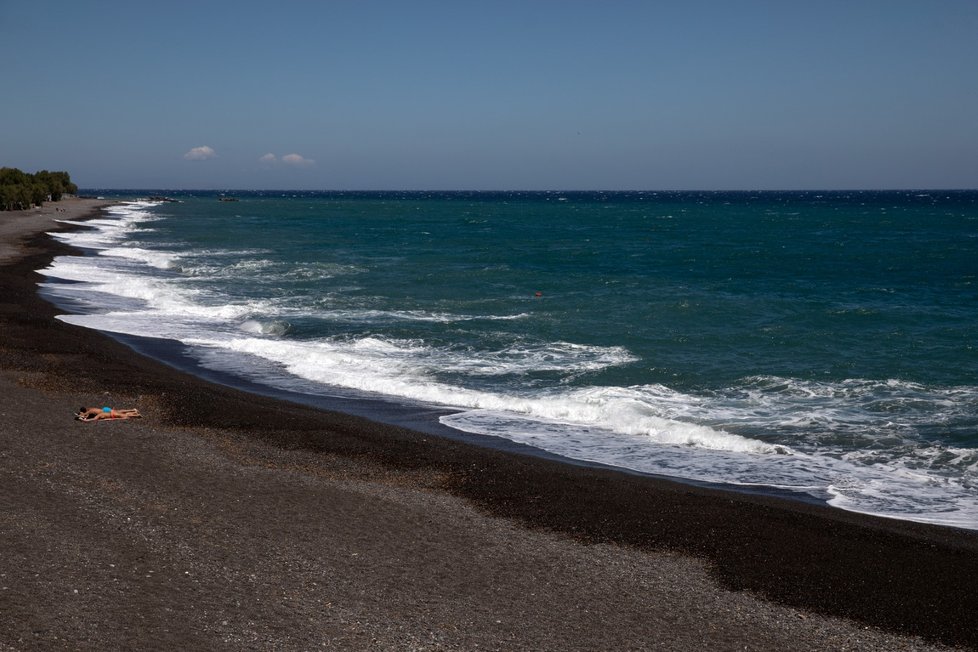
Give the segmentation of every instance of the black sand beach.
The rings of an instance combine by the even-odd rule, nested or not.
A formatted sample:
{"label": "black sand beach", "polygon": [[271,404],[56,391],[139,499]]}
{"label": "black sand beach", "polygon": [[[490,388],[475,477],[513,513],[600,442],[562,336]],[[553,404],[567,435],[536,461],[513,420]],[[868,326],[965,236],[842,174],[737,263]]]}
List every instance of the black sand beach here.
{"label": "black sand beach", "polygon": [[[42,233],[61,226],[51,220],[95,210],[98,203],[78,200],[23,214],[0,215],[0,650],[255,649],[611,650],[881,650],[978,649],[978,533],[865,516],[801,502],[722,491],[480,448],[354,417],[302,407],[213,385],[136,354],[112,338],[56,321],[57,310],[37,296],[38,269],[67,249]],[[140,408],[142,420],[80,423],[70,416],[82,404]]]}

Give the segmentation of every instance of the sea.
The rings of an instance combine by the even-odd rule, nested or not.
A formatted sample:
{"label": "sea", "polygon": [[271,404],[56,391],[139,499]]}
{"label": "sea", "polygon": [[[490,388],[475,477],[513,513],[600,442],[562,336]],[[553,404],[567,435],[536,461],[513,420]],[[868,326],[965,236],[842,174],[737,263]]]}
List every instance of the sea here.
{"label": "sea", "polygon": [[42,273],[41,293],[61,308],[65,322],[113,334],[130,342],[156,342],[155,355],[205,377],[328,407],[375,405],[378,419],[412,418],[412,426],[560,459],[747,491],[776,492],[856,512],[978,530],[978,191],[675,192],[237,192],[100,190],[86,191],[120,201],[81,228],[52,235],[83,253],[57,257]]}

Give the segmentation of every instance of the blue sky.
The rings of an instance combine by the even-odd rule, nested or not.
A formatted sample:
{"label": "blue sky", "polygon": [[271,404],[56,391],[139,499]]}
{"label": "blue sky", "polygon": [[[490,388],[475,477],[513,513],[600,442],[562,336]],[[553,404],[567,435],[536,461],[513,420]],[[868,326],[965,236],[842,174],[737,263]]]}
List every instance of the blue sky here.
{"label": "blue sky", "polygon": [[79,186],[100,188],[453,189],[697,189],[978,188],[978,2],[970,0],[580,2],[571,0],[250,2],[69,2],[0,0],[0,50],[4,78],[0,112],[0,164],[28,170],[67,169]]}

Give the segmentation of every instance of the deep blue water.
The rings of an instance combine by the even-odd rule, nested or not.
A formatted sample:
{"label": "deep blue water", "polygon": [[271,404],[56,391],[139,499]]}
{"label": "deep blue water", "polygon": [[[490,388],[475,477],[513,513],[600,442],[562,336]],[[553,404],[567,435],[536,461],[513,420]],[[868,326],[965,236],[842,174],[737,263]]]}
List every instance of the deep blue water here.
{"label": "deep blue water", "polygon": [[[573,458],[705,481],[781,487],[823,498],[844,509],[978,528],[978,192],[912,191],[906,192],[692,193],[237,193],[235,202],[220,202],[216,193],[169,192],[179,203],[140,201],[119,206],[89,229],[59,236],[91,254],[55,260],[44,291],[79,308],[67,321],[109,331],[177,340],[205,366],[310,395],[344,392],[458,409],[441,420],[452,428],[510,439]],[[156,193],[117,192],[111,195],[134,199]]]}

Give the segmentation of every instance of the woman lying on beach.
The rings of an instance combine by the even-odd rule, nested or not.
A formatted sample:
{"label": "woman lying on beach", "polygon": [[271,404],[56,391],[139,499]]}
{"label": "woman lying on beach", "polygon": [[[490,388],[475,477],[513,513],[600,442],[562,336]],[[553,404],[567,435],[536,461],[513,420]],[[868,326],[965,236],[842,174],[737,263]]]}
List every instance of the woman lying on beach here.
{"label": "woman lying on beach", "polygon": [[96,408],[90,407],[81,407],[74,417],[78,420],[87,421],[95,421],[103,419],[118,419],[141,418],[142,416],[137,409],[126,409],[116,410],[109,407]]}

